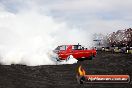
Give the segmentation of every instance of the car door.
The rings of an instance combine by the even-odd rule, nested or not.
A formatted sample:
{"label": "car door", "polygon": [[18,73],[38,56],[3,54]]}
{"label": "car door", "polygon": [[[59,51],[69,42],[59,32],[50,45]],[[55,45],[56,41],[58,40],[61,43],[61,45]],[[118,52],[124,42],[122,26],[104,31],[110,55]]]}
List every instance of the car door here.
{"label": "car door", "polygon": [[73,57],[76,58],[82,58],[83,56],[82,48],[81,50],[78,46],[79,45],[75,45],[72,47],[73,53]]}

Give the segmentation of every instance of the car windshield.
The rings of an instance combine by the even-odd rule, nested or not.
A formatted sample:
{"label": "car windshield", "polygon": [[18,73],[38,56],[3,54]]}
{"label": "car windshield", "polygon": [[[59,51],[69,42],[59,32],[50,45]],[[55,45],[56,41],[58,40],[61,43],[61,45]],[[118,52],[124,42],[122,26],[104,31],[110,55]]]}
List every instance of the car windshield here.
{"label": "car windshield", "polygon": [[64,45],[62,46],[60,46],[60,50],[66,50],[66,46]]}
{"label": "car windshield", "polygon": [[59,46],[54,50],[66,50],[67,47],[64,45],[60,46]]}
{"label": "car windshield", "polygon": [[56,49],[55,47],[55,50],[60,50],[60,46],[59,45]]}

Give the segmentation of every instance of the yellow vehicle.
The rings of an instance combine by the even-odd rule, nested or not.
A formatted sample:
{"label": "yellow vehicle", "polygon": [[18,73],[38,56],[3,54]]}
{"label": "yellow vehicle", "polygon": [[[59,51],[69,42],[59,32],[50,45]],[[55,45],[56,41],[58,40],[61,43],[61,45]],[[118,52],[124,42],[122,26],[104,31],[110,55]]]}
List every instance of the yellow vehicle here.
{"label": "yellow vehicle", "polygon": [[111,51],[110,47],[107,47],[104,49],[106,52]]}
{"label": "yellow vehicle", "polygon": [[119,53],[121,53],[122,52],[120,48],[116,47],[114,48],[114,52]]}
{"label": "yellow vehicle", "polygon": [[130,47],[130,50],[127,50],[126,53],[132,54],[132,47]]}

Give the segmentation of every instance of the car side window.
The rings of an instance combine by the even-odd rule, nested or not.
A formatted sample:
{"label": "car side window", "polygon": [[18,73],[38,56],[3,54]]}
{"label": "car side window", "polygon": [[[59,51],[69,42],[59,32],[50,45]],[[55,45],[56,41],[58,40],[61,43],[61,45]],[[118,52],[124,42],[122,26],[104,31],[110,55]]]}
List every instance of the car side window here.
{"label": "car side window", "polygon": [[78,48],[75,44],[73,47],[72,45],[72,50],[77,50]]}
{"label": "car side window", "polygon": [[82,50],[82,47],[80,46],[78,46],[78,50]]}
{"label": "car side window", "polygon": [[75,45],[71,47],[73,48],[71,49],[76,50],[82,50],[82,46],[78,45]]}

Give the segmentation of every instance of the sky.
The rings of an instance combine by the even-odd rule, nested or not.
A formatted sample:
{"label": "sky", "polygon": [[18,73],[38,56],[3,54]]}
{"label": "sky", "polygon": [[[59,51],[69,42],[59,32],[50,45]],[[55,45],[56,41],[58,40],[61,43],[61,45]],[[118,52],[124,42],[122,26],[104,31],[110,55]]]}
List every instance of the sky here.
{"label": "sky", "polygon": [[44,14],[45,14],[52,17],[54,20],[62,22],[66,22],[69,26],[81,29],[82,30],[87,30],[88,32],[95,33],[110,33],[114,31],[119,30],[130,28],[132,25],[132,0],[0,0],[0,11],[5,10],[11,13],[15,14],[19,13],[20,10],[32,9],[32,10],[36,9],[39,10],[39,13]]}

